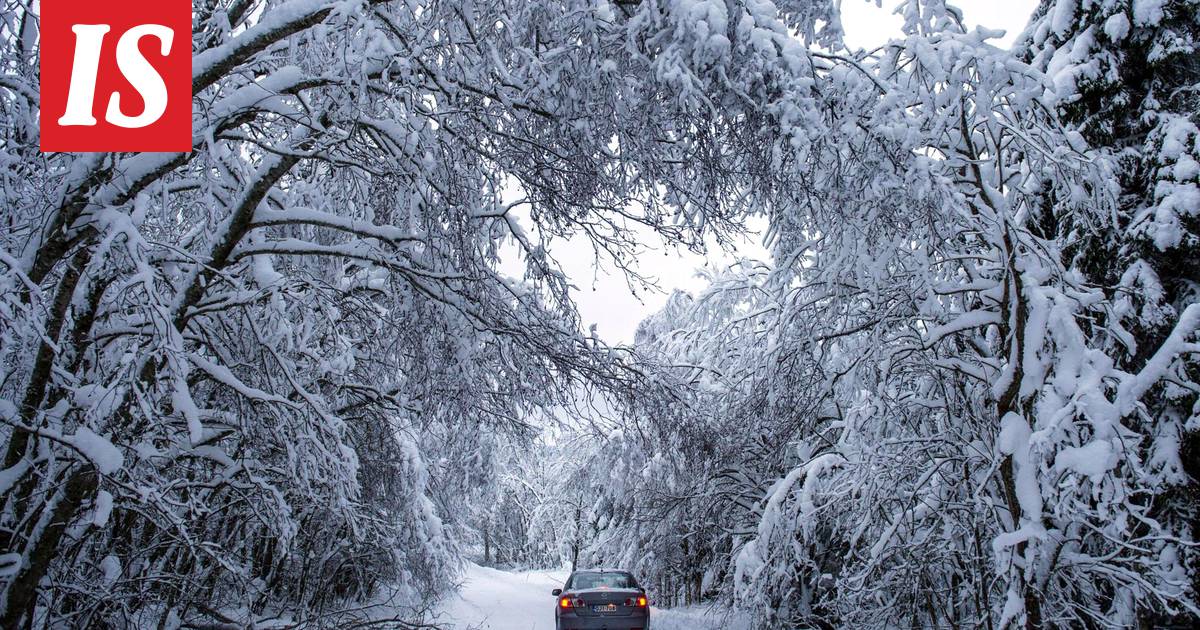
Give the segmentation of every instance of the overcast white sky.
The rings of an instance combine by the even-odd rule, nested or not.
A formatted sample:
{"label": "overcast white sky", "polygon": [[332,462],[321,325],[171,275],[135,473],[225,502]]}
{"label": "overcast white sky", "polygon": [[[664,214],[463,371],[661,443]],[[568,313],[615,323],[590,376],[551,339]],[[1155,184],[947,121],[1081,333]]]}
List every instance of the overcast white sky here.
{"label": "overcast white sky", "polygon": [[[631,344],[638,322],[661,308],[672,290],[699,291],[705,284],[694,272],[706,265],[719,268],[728,264],[734,257],[713,247],[705,256],[669,249],[664,253],[661,239],[647,232],[644,239],[648,250],[640,260],[639,273],[656,278],[662,292],[631,291],[623,276],[596,269],[596,261],[588,244],[582,238],[558,244],[551,250],[577,288],[575,295],[585,327],[596,325],[598,335],[610,344]],[[898,35],[901,22],[892,12],[897,3],[893,0],[884,0],[882,8],[875,6],[875,0],[843,0],[843,21],[847,41],[852,47],[873,48]],[[982,25],[1008,32],[1000,44],[1007,45],[1022,31],[1038,0],[960,0],[952,3],[961,8],[968,26]],[[766,258],[759,237],[753,237],[739,248],[740,255],[755,258]]]}

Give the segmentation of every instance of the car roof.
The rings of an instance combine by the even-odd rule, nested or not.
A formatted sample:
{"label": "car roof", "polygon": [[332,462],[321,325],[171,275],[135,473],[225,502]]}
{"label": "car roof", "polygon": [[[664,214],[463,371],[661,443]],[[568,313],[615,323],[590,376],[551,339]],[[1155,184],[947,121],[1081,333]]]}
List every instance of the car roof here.
{"label": "car roof", "polygon": [[631,571],[625,569],[613,568],[587,568],[583,569],[578,569],[572,573],[596,572],[597,573],[623,573],[632,575]]}

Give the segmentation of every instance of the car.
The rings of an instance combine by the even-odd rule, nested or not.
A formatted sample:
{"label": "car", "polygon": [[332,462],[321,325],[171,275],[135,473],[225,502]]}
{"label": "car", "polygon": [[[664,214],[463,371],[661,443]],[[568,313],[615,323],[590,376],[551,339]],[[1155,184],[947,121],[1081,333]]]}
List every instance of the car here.
{"label": "car", "polygon": [[556,630],[648,630],[650,613],[649,602],[646,590],[639,585],[631,572],[615,569],[589,569],[573,571],[562,589],[555,589],[551,592],[558,599],[555,606]]}

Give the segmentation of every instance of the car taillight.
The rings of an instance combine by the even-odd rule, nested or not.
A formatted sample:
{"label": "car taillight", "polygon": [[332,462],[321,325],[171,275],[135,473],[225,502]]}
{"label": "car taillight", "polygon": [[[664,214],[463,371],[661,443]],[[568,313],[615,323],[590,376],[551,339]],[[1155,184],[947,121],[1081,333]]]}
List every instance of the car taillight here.
{"label": "car taillight", "polygon": [[646,607],[648,603],[647,597],[643,596],[639,596],[641,597],[632,598],[625,600],[625,605],[627,606]]}
{"label": "car taillight", "polygon": [[637,598],[637,605],[640,607],[646,607],[648,604],[648,600],[646,597],[642,596]]}
{"label": "car taillight", "polygon": [[572,607],[572,603],[569,597],[562,597],[560,600],[560,604],[561,608],[568,609]]}

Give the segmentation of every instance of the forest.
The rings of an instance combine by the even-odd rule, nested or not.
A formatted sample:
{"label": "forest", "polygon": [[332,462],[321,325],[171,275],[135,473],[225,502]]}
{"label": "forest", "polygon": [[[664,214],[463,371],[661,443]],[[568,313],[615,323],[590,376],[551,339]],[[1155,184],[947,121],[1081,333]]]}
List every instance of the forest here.
{"label": "forest", "polygon": [[[846,44],[842,5],[875,0],[193,0],[191,153],[43,153],[39,148],[39,17],[35,0],[0,2],[0,628],[433,628],[467,561],[509,568],[621,566],[637,573],[660,607],[702,605],[744,614],[754,628],[1191,628],[1200,618],[1200,0],[1042,0],[1010,47],[990,28],[968,27],[955,0],[888,0],[903,26],[885,45],[866,50]],[[574,294],[583,281],[563,272],[563,243],[582,243],[635,289],[649,291],[647,233],[668,248],[733,259],[639,324],[634,344],[608,343],[583,323]],[[737,248],[760,225],[764,257]]]}

